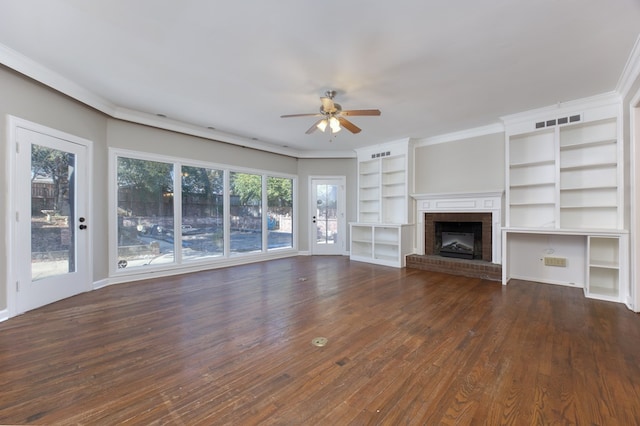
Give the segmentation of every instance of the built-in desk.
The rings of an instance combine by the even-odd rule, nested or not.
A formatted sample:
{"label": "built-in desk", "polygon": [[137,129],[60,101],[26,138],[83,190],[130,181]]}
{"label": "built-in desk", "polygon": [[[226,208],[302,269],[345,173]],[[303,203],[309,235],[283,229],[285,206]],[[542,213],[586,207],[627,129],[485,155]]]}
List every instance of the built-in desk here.
{"label": "built-in desk", "polygon": [[629,303],[628,272],[628,232],[615,230],[600,230],[541,228],[502,228],[502,282],[505,286],[511,279],[517,279],[584,288],[585,296],[605,300]]}

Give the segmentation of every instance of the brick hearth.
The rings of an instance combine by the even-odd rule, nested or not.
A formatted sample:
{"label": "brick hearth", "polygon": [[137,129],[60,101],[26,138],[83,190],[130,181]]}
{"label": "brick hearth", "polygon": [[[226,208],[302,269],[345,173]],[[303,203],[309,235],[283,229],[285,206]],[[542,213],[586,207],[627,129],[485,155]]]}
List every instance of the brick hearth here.
{"label": "brick hearth", "polygon": [[434,255],[421,255],[413,254],[406,257],[406,267],[411,268],[437,272],[441,272],[450,274],[484,279],[494,281],[501,281],[502,270],[501,265],[481,260],[470,260],[454,258],[450,258]]}
{"label": "brick hearth", "polygon": [[[502,198],[503,194],[500,190],[495,192],[417,194],[413,196],[417,200],[416,209],[417,217],[423,219],[418,221],[417,248],[418,254],[407,255],[406,262],[406,267],[496,281],[502,281],[502,267],[499,263],[502,251],[500,235]],[[438,256],[436,250],[434,222],[482,222],[482,256],[472,260]]]}

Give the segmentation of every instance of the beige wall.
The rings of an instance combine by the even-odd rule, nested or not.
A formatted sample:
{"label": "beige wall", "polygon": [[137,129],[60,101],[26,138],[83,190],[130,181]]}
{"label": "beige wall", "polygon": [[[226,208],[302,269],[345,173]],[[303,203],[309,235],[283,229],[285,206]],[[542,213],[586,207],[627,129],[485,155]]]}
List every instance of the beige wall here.
{"label": "beige wall", "polygon": [[[298,213],[301,219],[307,217],[308,201],[308,176],[313,175],[343,175],[347,177],[347,193],[355,193],[355,159],[324,159],[302,160],[163,130],[110,118],[101,113],[5,67],[0,66],[0,126],[2,145],[0,152],[0,165],[5,172],[9,166],[6,116],[11,115],[93,141],[93,157],[90,168],[93,178],[93,198],[91,223],[93,227],[93,282],[108,278],[108,171],[108,147],[118,148],[208,162],[291,175],[299,174],[298,186],[299,198]],[[6,308],[7,277],[5,273],[10,257],[10,249],[6,232],[9,219],[6,211],[8,187],[8,175],[0,172],[0,190],[4,196],[0,213],[0,219],[3,225],[0,230],[0,311]],[[300,250],[308,250],[308,222],[301,220],[298,235],[300,239]],[[347,198],[347,220],[355,218],[355,201]]]}
{"label": "beige wall", "polygon": [[418,143],[415,152],[415,181],[414,192],[419,194],[436,193],[477,192],[503,190],[505,186],[504,167],[504,133],[497,133],[462,140],[423,146]]}
{"label": "beige wall", "polygon": [[275,154],[187,135],[109,118],[108,123],[108,145],[112,148],[120,148],[142,152],[153,153],[183,159],[188,159],[253,169],[271,171],[295,175],[297,171],[297,160],[291,157]]}
{"label": "beige wall", "polygon": [[[11,115],[71,134],[93,141],[94,160],[89,167],[95,176],[106,176],[106,136],[107,120],[104,115],[0,65],[0,127],[2,146],[0,153],[0,165],[3,171],[0,175],[0,189],[3,199],[0,215],[0,221],[3,225],[0,229],[0,272],[0,310],[6,308],[6,300],[7,278],[5,273],[9,260],[10,247],[6,233],[8,220],[6,209],[8,188],[7,172],[9,163],[7,156],[7,115]],[[105,226],[95,226],[93,230],[94,234],[94,244],[93,248],[96,259],[107,259],[107,230]],[[94,196],[92,224],[106,224],[106,205],[102,197]],[[94,194],[106,194],[106,179],[94,178],[92,190]],[[106,262],[95,262],[94,267],[94,280],[106,277]]]}
{"label": "beige wall", "polygon": [[[241,167],[298,175],[298,247],[301,252],[309,251],[309,176],[346,176],[346,222],[356,221],[357,166],[355,158],[341,159],[297,159],[140,125],[111,118],[6,68],[0,68],[0,112],[3,116],[12,115],[93,141],[94,156],[90,167],[93,174],[93,200],[92,211],[94,264],[93,279],[98,281],[108,277],[108,190],[107,179],[108,147],[119,148]],[[416,192],[455,192],[503,189],[503,135],[499,134],[416,148]],[[7,212],[2,208],[0,217],[4,226],[0,228],[0,270],[5,271],[9,260],[9,250],[6,232]],[[0,153],[0,164],[7,170],[8,162],[6,144],[6,118],[0,122],[4,149]],[[6,307],[6,277],[3,273],[0,284],[0,310]],[[459,175],[452,172],[452,163],[443,160],[458,157],[457,169],[465,172]],[[0,178],[0,190],[7,195],[8,181],[5,173]]]}
{"label": "beige wall", "polygon": [[[6,307],[6,271],[10,256],[6,232],[9,219],[6,211],[8,187],[8,145],[6,127],[6,115],[12,115],[93,141],[93,159],[90,167],[93,174],[93,202],[92,209],[94,269],[92,278],[97,281],[108,277],[108,220],[107,177],[108,147],[153,153],[181,158],[289,174],[298,176],[298,249],[304,252],[310,250],[309,237],[310,222],[308,185],[310,176],[346,176],[346,222],[356,221],[357,165],[355,158],[341,159],[298,159],[204,139],[113,119],[13,71],[0,66],[0,136],[2,143],[0,154],[0,166],[6,172],[0,173],[0,190],[4,196],[0,216],[0,272],[0,311]],[[415,193],[474,192],[504,190],[504,133],[497,133],[438,144],[418,146],[415,150]],[[640,88],[640,79],[633,87],[624,103],[624,123],[629,123],[628,101]],[[634,188],[633,182],[629,182],[629,146],[625,145],[625,178],[628,188]],[[624,140],[629,141],[628,125],[625,130]],[[627,212],[624,223],[630,222]]]}

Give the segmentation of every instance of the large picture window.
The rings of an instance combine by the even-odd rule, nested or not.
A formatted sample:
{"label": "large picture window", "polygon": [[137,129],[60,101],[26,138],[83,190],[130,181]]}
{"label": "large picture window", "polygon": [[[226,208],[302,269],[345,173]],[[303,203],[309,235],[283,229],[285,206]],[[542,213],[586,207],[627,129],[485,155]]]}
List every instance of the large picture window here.
{"label": "large picture window", "polygon": [[182,217],[182,259],[186,261],[199,260],[211,257],[218,257],[224,255],[224,188],[223,181],[224,171],[199,167],[182,166],[181,175],[182,201],[181,205]]}
{"label": "large picture window", "polygon": [[238,255],[252,256],[295,249],[294,195],[295,177],[277,176],[270,174],[234,170],[220,165],[198,164],[160,156],[145,156],[139,153],[119,152],[114,154],[116,188],[115,213],[117,227],[115,255],[111,270],[129,271],[133,268],[171,268],[181,265],[229,260]]}
{"label": "large picture window", "polygon": [[293,247],[293,180],[289,178],[273,177],[269,176],[267,179],[267,188],[268,206],[267,210],[268,220],[268,249],[289,248]]}
{"label": "large picture window", "polygon": [[119,157],[117,161],[117,223],[118,267],[121,268],[155,264],[174,263],[174,231],[173,164],[131,158]]}
{"label": "large picture window", "polygon": [[231,172],[230,177],[230,197],[231,231],[230,241],[231,253],[242,253],[260,251],[262,250],[262,176],[254,174],[235,172]]}

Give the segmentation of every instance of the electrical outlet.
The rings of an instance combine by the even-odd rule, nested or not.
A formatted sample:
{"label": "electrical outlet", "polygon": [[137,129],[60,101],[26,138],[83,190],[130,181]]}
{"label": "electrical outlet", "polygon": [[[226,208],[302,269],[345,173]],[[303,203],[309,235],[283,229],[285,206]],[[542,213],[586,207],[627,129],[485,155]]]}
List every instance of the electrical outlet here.
{"label": "electrical outlet", "polygon": [[552,257],[546,256],[548,257],[544,257],[544,265],[546,266],[567,267],[567,259],[562,257]]}

